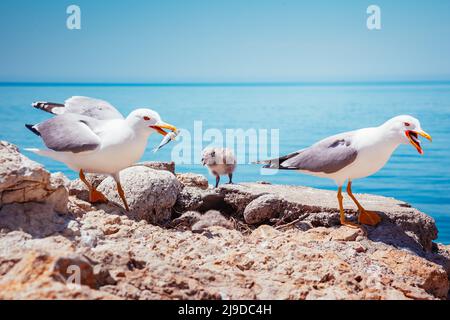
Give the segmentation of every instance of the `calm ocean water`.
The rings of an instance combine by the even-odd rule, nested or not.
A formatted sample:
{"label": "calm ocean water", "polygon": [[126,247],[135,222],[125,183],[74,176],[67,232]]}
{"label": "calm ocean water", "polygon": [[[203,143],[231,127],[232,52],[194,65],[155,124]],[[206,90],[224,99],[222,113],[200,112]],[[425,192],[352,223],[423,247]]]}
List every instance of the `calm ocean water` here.
{"label": "calm ocean water", "polygon": [[[37,100],[60,102],[73,95],[83,95],[104,99],[112,103],[125,115],[136,107],[148,107],[157,110],[166,121],[193,132],[194,121],[202,121],[204,130],[215,128],[225,132],[226,128],[280,129],[280,153],[285,154],[297,150],[331,134],[379,124],[396,115],[410,114],[420,119],[423,128],[433,136],[433,143],[423,142],[425,154],[421,157],[412,146],[401,146],[382,170],[368,178],[355,181],[354,192],[375,194],[393,197],[403,200],[434,217],[438,225],[440,242],[450,244],[450,84],[442,84],[337,85],[307,86],[155,86],[0,86],[0,139],[10,141],[21,148],[42,146],[41,140],[23,127],[24,123],[34,123],[47,119],[49,115],[30,107],[30,103]],[[303,185],[334,190],[336,185],[330,180],[316,178],[292,172],[280,172],[275,175],[261,175],[259,165],[240,165],[235,175],[235,182],[263,180],[282,184]],[[168,145],[155,155],[152,151],[162,137],[154,135],[150,137],[144,160],[170,160],[171,148],[176,144]],[[76,175],[62,164],[24,151],[29,157],[44,164],[51,171],[62,171],[73,179]],[[178,164],[177,172],[189,171],[206,174],[205,168],[197,164]],[[203,146],[209,144],[204,140]]]}

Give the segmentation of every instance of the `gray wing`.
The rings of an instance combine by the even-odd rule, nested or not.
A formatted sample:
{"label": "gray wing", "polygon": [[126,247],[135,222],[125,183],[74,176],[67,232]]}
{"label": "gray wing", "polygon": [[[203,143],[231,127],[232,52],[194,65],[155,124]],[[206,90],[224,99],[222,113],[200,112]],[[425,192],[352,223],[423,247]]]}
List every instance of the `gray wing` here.
{"label": "gray wing", "polygon": [[101,142],[99,137],[94,132],[95,126],[99,123],[96,120],[82,115],[72,114],[69,113],[60,115],[33,126],[33,129],[37,131],[42,138],[46,146],[54,151],[80,153],[95,150],[100,146]]}
{"label": "gray wing", "polygon": [[345,133],[330,137],[320,141],[310,147],[276,159],[267,160],[261,162],[266,164],[265,168],[273,168],[291,170],[303,170],[313,172],[333,173],[338,171],[352,163],[357,157],[357,151],[352,145],[352,139],[354,132]]}
{"label": "gray wing", "polygon": [[38,109],[57,115],[70,113],[88,116],[99,120],[120,119],[124,118],[120,112],[117,109],[107,102],[103,100],[80,96],[74,96],[66,100],[64,104],[48,102],[41,102],[41,101],[33,103],[32,106]]}

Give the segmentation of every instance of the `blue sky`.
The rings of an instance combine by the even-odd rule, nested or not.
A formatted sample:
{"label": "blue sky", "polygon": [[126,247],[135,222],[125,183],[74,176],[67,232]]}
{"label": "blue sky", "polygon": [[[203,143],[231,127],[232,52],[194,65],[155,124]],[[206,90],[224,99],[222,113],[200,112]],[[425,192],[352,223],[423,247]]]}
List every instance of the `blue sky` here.
{"label": "blue sky", "polygon": [[[1,0],[0,5],[0,82],[28,81],[47,82],[200,82],[351,81],[450,80],[450,1],[434,0],[343,0],[302,0],[146,0],[113,1],[99,0],[45,1]],[[371,4],[377,4],[382,10],[382,31],[369,31],[366,27],[366,8]],[[82,30],[68,30],[66,26],[66,7],[71,4],[80,5],[82,14]]]}

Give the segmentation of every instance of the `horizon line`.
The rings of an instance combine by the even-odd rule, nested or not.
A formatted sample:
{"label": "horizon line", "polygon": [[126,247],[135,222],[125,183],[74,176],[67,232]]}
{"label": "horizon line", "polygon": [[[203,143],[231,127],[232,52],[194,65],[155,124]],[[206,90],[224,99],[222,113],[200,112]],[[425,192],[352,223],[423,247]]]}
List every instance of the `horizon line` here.
{"label": "horizon line", "polygon": [[222,86],[226,87],[239,86],[246,86],[250,87],[257,86],[349,86],[392,85],[408,86],[415,85],[450,85],[450,80],[415,80],[403,81],[400,80],[396,81],[313,81],[263,81],[245,82],[239,81],[235,82],[231,81],[217,82],[135,82],[53,82],[13,81],[0,81],[0,86],[87,86],[115,86],[170,87],[199,87],[203,86],[208,87],[218,87]]}

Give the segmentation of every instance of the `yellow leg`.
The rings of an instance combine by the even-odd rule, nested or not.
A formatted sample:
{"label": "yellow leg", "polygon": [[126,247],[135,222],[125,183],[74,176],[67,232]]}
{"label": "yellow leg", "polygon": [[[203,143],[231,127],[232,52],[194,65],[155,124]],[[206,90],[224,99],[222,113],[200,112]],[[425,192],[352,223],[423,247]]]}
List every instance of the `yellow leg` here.
{"label": "yellow leg", "polygon": [[124,191],[120,183],[120,182],[117,181],[117,185],[118,193],[122,200],[124,204],[126,211],[130,211],[127,203]]}
{"label": "yellow leg", "polygon": [[345,219],[345,214],[343,206],[343,200],[342,191],[342,187],[340,186],[338,190],[337,196],[339,205],[340,213],[340,219],[341,225],[344,225],[353,228],[360,228],[360,225],[350,222]]}
{"label": "yellow leg", "polygon": [[108,199],[100,192],[95,189],[87,180],[84,174],[83,170],[80,170],[79,175],[80,179],[87,187],[89,191],[89,201],[92,203],[107,203]]}
{"label": "yellow leg", "polygon": [[358,222],[364,224],[368,225],[375,226],[381,222],[381,218],[380,215],[372,211],[365,210],[355,197],[352,192],[351,187],[352,184],[350,180],[349,181],[347,185],[347,193],[351,198],[357,206],[359,211]]}

